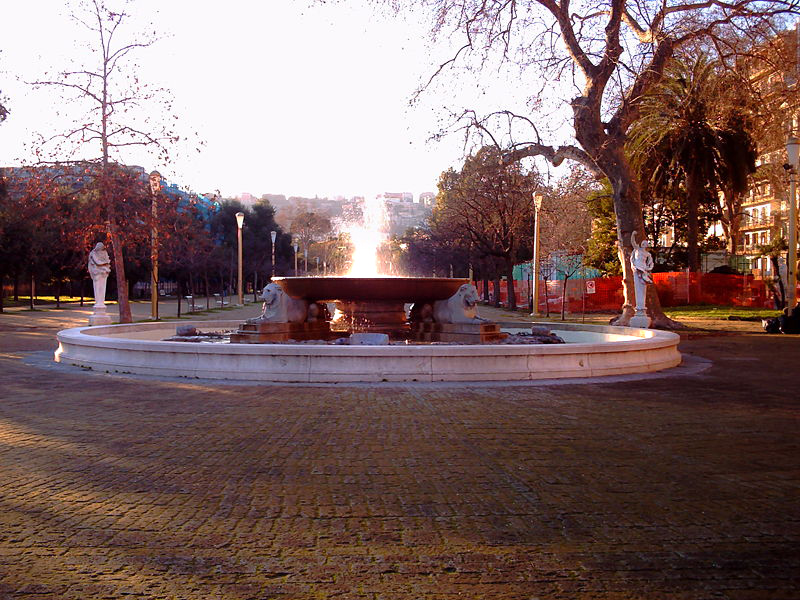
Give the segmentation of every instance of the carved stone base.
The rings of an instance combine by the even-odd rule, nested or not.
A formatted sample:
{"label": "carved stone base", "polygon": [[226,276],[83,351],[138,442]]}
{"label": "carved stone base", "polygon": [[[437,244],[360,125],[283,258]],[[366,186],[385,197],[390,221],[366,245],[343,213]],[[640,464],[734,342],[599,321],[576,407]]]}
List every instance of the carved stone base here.
{"label": "carved stone base", "polygon": [[400,331],[407,330],[406,315],[403,303],[393,302],[363,302],[350,301],[336,303],[337,312],[334,318],[334,328],[338,330],[345,330],[353,332],[373,332],[386,333],[393,337]]}
{"label": "carved stone base", "polygon": [[322,320],[316,322],[294,323],[278,323],[274,322],[252,323],[243,323],[237,331],[231,334],[230,342],[235,343],[252,343],[285,342],[289,340],[328,340],[331,336],[330,324]]}
{"label": "carved stone base", "polygon": [[478,344],[499,341],[505,339],[509,334],[500,331],[499,325],[492,323],[470,323],[446,324],[429,322],[431,323],[412,323],[410,339],[414,341],[427,342],[461,342],[473,344]]}
{"label": "carved stone base", "polygon": [[112,323],[111,316],[107,314],[105,306],[94,306],[94,312],[89,317],[89,326],[104,325],[108,325]]}
{"label": "carved stone base", "polygon": [[628,326],[638,328],[649,328],[653,320],[643,311],[637,310],[636,314],[630,319]]}

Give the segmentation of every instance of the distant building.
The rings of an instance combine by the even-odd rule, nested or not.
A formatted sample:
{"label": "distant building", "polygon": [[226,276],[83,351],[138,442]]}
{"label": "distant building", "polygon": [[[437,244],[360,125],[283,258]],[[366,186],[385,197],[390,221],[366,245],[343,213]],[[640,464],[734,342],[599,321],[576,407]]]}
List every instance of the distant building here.
{"label": "distant building", "polygon": [[776,275],[770,258],[757,255],[761,247],[771,244],[776,237],[788,238],[789,192],[788,177],[782,166],[787,162],[785,144],[788,137],[800,133],[800,111],[795,100],[787,92],[796,90],[798,83],[798,38],[800,31],[800,25],[795,29],[779,34],[778,41],[790,50],[785,54],[794,58],[789,64],[774,66],[774,62],[759,63],[759,67],[751,70],[750,79],[762,95],[765,104],[771,105],[775,114],[781,119],[785,136],[779,139],[767,141],[757,161],[757,170],[746,197],[742,202],[740,232],[737,242],[737,250],[745,259],[749,268],[756,277]]}
{"label": "distant building", "polygon": [[388,202],[413,203],[413,194],[408,192],[385,192],[382,196],[383,199]]}
{"label": "distant building", "polygon": [[243,205],[248,207],[252,207],[258,199],[253,195],[244,191],[238,198],[238,199]]}
{"label": "distant building", "polygon": [[419,195],[418,202],[426,206],[432,206],[435,202],[436,194],[431,192],[424,192]]}
{"label": "distant building", "polygon": [[[783,166],[787,161],[785,145],[789,135],[800,136],[800,108],[796,99],[800,66],[798,58],[800,31],[800,24],[794,29],[780,33],[775,41],[789,51],[784,53],[789,62],[784,64],[772,59],[755,60],[751,55],[743,61],[743,67],[753,85],[760,93],[762,102],[779,121],[776,129],[783,129],[783,134],[776,133],[771,139],[766,133],[759,142],[760,155],[756,161],[757,172],[752,176],[749,189],[742,201],[739,215],[741,219],[738,234],[733,242],[738,256],[735,265],[728,255],[732,267],[751,273],[758,278],[775,276],[774,267],[769,257],[759,255],[762,247],[770,245],[776,238],[782,236],[788,240],[788,221],[789,203],[788,175]],[[658,245],[665,248],[675,244],[674,226],[661,233]],[[703,257],[703,270],[709,270],[720,263],[715,255],[725,253],[709,253]],[[721,226],[718,222],[706,233],[710,236],[725,237]],[[785,259],[781,257],[781,269],[785,269]]]}
{"label": "distant building", "polygon": [[390,235],[397,236],[404,234],[408,229],[421,226],[431,216],[431,208],[429,206],[404,199],[398,202],[390,203],[387,202],[386,207],[388,218],[388,227]]}
{"label": "distant building", "polygon": [[[93,171],[99,167],[93,163],[83,163],[79,164],[17,167],[0,168],[0,176],[7,180],[9,194],[20,193],[25,181],[40,173],[58,180],[59,185],[70,188],[75,194],[92,181]],[[162,193],[174,199],[178,204],[192,202],[197,206],[205,218],[209,218],[219,210],[219,203],[215,198],[191,193],[168,181],[162,177],[161,185]],[[149,190],[149,173],[142,167],[133,165],[123,167],[138,176],[145,188]]]}

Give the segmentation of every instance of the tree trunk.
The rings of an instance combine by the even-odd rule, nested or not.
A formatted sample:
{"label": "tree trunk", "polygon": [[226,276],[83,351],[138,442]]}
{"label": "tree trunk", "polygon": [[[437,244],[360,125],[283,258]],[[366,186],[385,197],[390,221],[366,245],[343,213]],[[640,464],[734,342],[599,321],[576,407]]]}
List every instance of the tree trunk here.
{"label": "tree trunk", "polygon": [[723,194],[723,203],[722,212],[724,216],[721,222],[726,240],[726,251],[731,256],[736,256],[738,251],[737,247],[742,218],[741,209],[740,195],[731,190],[726,190]]}
{"label": "tree trunk", "polygon": [[699,236],[699,203],[704,191],[705,187],[704,183],[696,170],[690,170],[687,174],[686,184],[687,188],[687,243],[688,267],[691,273],[696,273],[700,271]]}
{"label": "tree trunk", "polygon": [[4,273],[0,273],[0,313],[4,313],[4,287],[5,275]]}
{"label": "tree trunk", "polygon": [[500,276],[495,276],[493,283],[494,297],[493,302],[493,306],[497,308],[501,307],[501,301],[500,297],[501,285]]}
{"label": "tree trunk", "polygon": [[512,261],[508,261],[507,266],[507,294],[508,298],[507,303],[509,310],[516,310],[516,299],[514,282],[513,275],[513,265]]}
{"label": "tree trunk", "polygon": [[207,270],[205,270],[204,273],[205,290],[206,300],[206,310],[210,310],[210,304],[209,291],[210,293],[208,274]]}
{"label": "tree trunk", "polygon": [[550,318],[549,309],[549,302],[548,283],[549,279],[542,279],[542,285],[544,289],[545,301],[545,313],[546,318]]}
{"label": "tree trunk", "polygon": [[[626,326],[635,313],[635,296],[632,267],[630,261],[632,250],[631,234],[635,231],[639,241],[646,240],[639,187],[633,175],[620,143],[618,152],[608,151],[604,165],[600,165],[612,184],[618,237],[618,252],[622,268],[624,300],[621,315],[611,320],[612,324]],[[683,326],[664,315],[654,284],[648,284],[646,302],[647,312],[651,319],[653,328],[668,329],[679,328]]]}
{"label": "tree trunk", "polygon": [[56,308],[60,308],[61,285],[62,283],[60,279],[56,281]]}
{"label": "tree trunk", "polygon": [[561,320],[565,321],[566,308],[567,302],[567,290],[568,278],[565,274],[562,287],[561,316]]}
{"label": "tree trunk", "polygon": [[489,280],[487,276],[483,276],[483,290],[484,300],[487,304],[490,302],[489,289]]}
{"label": "tree trunk", "polygon": [[123,243],[118,232],[116,220],[116,213],[106,179],[106,174],[104,171],[100,187],[108,218],[107,227],[107,235],[110,240],[113,251],[113,258],[117,292],[119,323],[132,323],[132,318],[128,295],[128,288],[125,271]]}
{"label": "tree trunk", "polygon": [[114,256],[114,265],[117,293],[119,320],[120,323],[132,323],[132,316],[128,296],[128,289],[124,266],[123,245],[116,232],[116,227],[112,224],[109,228],[108,234],[110,238]]}
{"label": "tree trunk", "polygon": [[[229,264],[229,279],[228,288],[232,295],[234,289],[234,271],[235,271],[233,251],[232,250],[231,257]],[[295,271],[294,275],[297,276],[297,272]]]}
{"label": "tree trunk", "polygon": [[787,306],[786,291],[780,271],[780,264],[778,255],[770,256],[770,261],[772,262],[774,273],[776,273],[775,279],[777,280],[778,288],[780,295],[776,299],[777,308],[782,309]]}

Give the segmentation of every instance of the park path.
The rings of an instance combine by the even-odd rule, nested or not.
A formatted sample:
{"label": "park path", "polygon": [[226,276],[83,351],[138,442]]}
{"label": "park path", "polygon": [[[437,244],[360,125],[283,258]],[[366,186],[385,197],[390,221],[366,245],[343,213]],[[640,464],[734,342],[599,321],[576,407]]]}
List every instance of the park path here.
{"label": "park path", "polygon": [[[67,310],[0,315],[0,598],[15,600],[121,598],[222,600],[279,598],[436,599],[793,599],[800,597],[800,440],[797,363],[800,358],[800,336],[694,331],[683,334],[682,352],[695,361],[710,361],[702,373],[580,385],[482,386],[222,386],[107,376],[38,366],[36,359],[53,352],[55,331],[89,316]],[[258,306],[237,309],[252,317]]]}

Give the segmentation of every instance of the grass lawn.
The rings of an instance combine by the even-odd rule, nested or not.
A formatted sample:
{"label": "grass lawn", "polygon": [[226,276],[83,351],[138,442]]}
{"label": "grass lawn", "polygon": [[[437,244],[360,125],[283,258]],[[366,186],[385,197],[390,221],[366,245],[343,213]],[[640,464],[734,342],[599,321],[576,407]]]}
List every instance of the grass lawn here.
{"label": "grass lawn", "polygon": [[[3,305],[7,307],[25,307],[30,306],[30,297],[26,295],[20,295],[16,301],[11,297],[3,297]],[[34,299],[34,306],[47,305],[56,305],[56,300],[55,296],[37,296]],[[79,303],[81,299],[79,296],[74,297],[65,295],[60,297],[60,303]],[[86,296],[84,299],[84,304],[92,304],[94,300],[93,297]]]}
{"label": "grass lawn", "polygon": [[686,319],[702,319],[709,320],[713,319],[726,320],[755,320],[777,316],[781,312],[775,309],[712,305],[688,305],[677,307],[665,307],[664,311],[669,317],[677,320]]}

